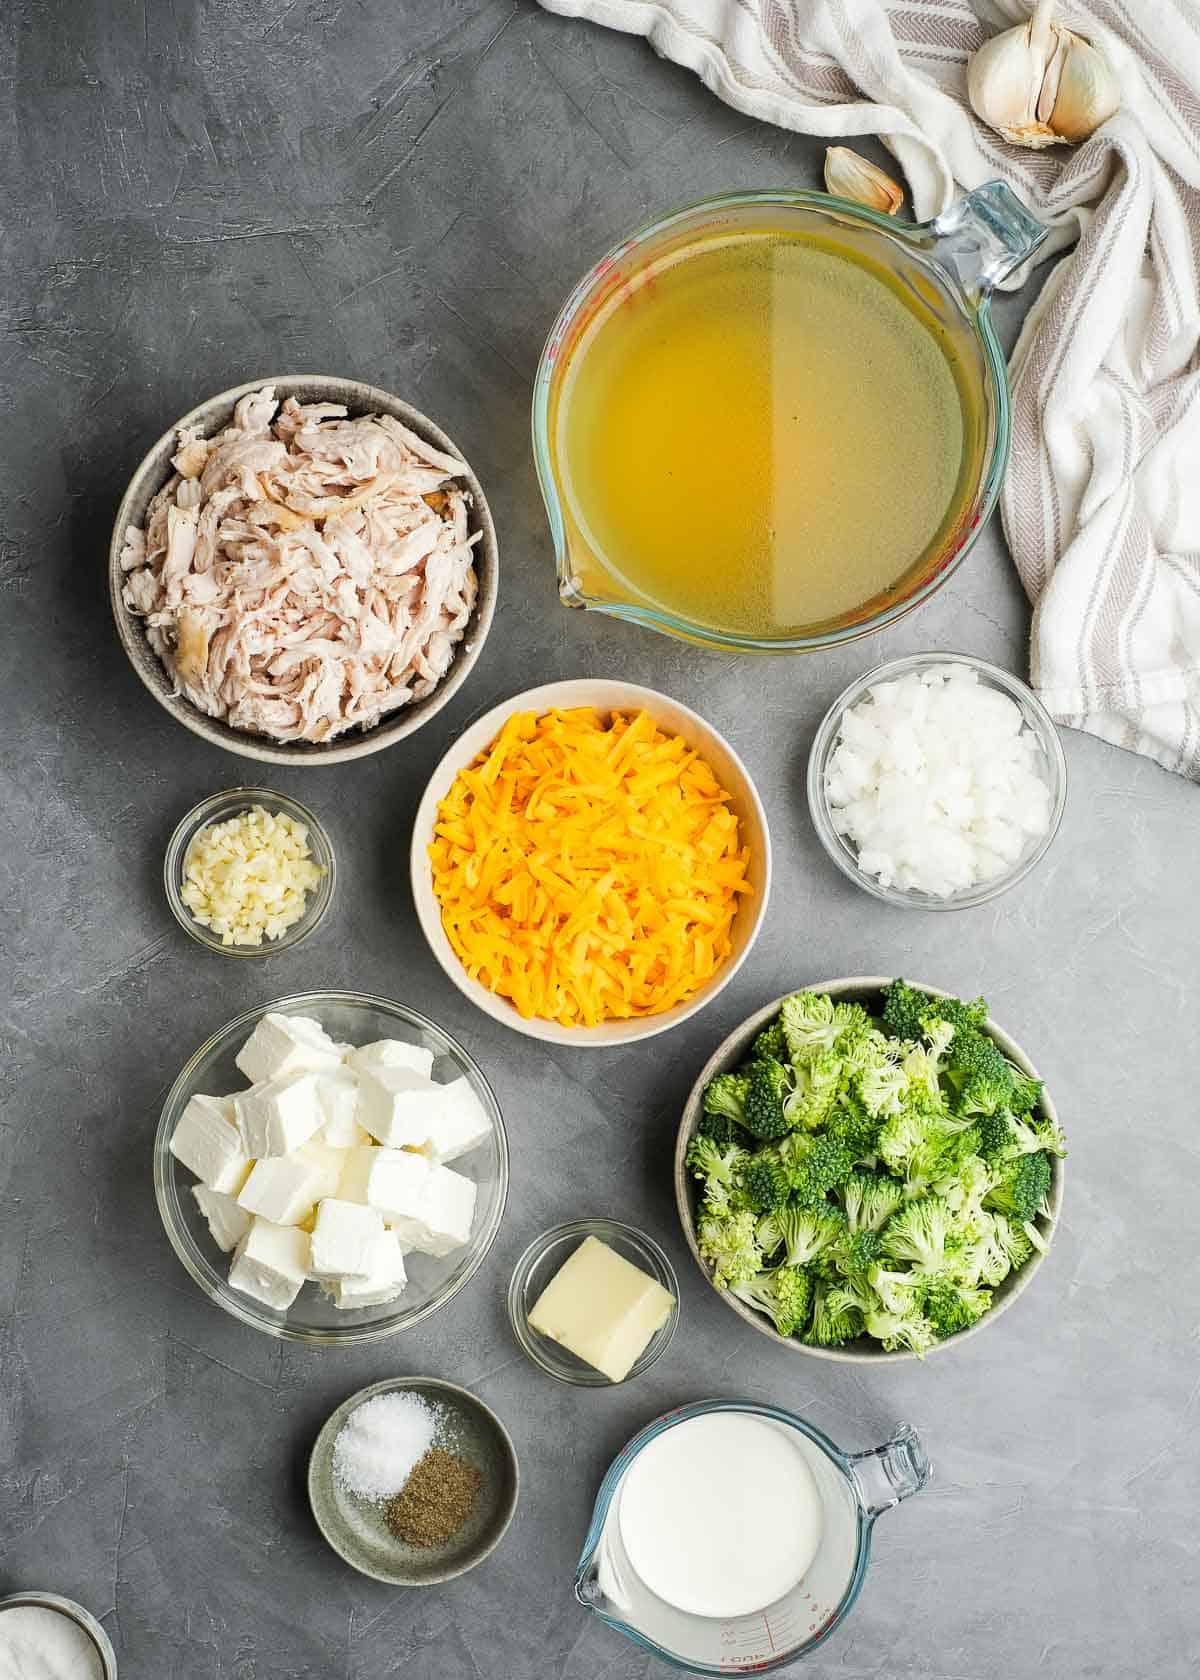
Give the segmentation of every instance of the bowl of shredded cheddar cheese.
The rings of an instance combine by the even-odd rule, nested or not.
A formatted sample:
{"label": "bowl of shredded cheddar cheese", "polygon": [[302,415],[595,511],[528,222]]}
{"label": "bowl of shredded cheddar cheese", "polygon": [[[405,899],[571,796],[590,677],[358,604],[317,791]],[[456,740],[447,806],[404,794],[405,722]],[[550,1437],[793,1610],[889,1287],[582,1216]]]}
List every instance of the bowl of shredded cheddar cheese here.
{"label": "bowl of shredded cheddar cheese", "polygon": [[654,1036],[688,1018],[716,996],[745,959],[761,925],[770,890],[771,854],[765,813],[750,776],[730,744],[697,714],[664,694],[618,680],[582,679],[542,685],[498,705],[466,729],[436,768],[416,815],[411,861],[414,898],[421,926],[441,967],[467,997],[494,1019],[541,1041],[587,1048],[614,1046]]}

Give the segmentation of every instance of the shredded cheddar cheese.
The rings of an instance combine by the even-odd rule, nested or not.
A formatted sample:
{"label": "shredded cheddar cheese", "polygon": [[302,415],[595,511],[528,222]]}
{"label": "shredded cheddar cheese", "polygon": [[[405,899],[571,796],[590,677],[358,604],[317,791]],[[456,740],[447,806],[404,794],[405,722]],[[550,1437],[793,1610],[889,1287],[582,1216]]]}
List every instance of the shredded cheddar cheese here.
{"label": "shredded cheddar cheese", "polygon": [[514,1005],[520,1014],[573,1026],[657,1014],[685,1000],[715,973],[730,951],[730,929],[745,882],[749,851],[739,845],[737,818],[710,766],[680,738],[662,734],[645,712],[604,721],[592,708],[512,714],[491,746],[459,774],[440,809],[429,854],[446,936],[470,976]]}

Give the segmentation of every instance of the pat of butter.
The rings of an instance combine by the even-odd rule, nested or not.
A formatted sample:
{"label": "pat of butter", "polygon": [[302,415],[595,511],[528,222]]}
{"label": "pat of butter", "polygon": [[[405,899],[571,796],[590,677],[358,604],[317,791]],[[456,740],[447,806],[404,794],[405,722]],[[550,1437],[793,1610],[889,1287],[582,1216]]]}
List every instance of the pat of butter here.
{"label": "pat of butter", "polygon": [[528,1317],[530,1328],[554,1340],[614,1382],[623,1381],[656,1332],[668,1321],[676,1301],[659,1283],[592,1235],[588,1237],[561,1267],[539,1297]]}

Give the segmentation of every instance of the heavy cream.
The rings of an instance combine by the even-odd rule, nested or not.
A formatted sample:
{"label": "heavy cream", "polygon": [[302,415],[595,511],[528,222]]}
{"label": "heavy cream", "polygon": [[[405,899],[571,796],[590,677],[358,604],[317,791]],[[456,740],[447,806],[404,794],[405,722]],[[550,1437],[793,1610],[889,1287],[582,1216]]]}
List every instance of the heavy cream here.
{"label": "heavy cream", "polygon": [[788,1429],[768,1419],[733,1411],[704,1414],[670,1427],[647,1445],[633,1462],[620,1489],[618,1515],[621,1541],[630,1563],[646,1587],[674,1607],[695,1615],[726,1618],[761,1612],[791,1591],[806,1574],[820,1546],[823,1524],[822,1503],[814,1477]]}

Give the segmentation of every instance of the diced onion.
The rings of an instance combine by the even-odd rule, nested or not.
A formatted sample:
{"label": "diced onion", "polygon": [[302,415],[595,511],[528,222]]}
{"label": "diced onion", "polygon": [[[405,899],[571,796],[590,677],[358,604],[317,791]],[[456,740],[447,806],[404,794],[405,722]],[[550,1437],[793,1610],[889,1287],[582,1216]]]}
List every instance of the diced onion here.
{"label": "diced onion", "polygon": [[969,666],[947,663],[876,685],[844,715],[825,773],[825,789],[834,829],[854,847],[859,867],[882,885],[944,898],[1009,874],[1049,828],[1052,796],[1043,773],[1041,746],[1013,699],[982,681]]}

